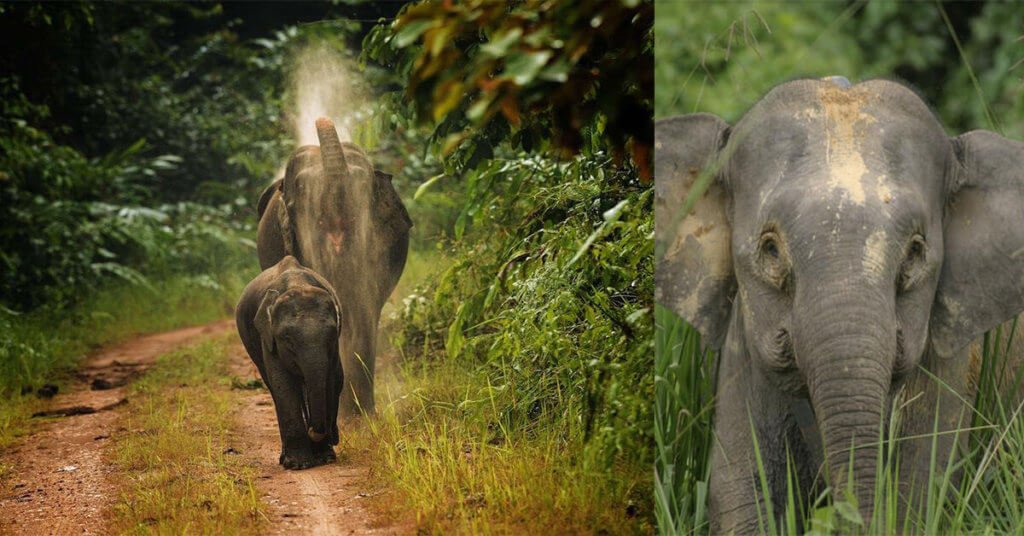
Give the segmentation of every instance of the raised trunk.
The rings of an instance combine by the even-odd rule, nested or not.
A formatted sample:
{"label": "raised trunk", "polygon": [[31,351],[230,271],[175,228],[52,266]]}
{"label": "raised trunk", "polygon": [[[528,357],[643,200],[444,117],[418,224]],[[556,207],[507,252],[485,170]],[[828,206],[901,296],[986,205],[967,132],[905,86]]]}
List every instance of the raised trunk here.
{"label": "raised trunk", "polygon": [[348,169],[343,149],[334,124],[330,119],[323,117],[317,119],[316,124],[317,133],[320,143],[321,157],[323,162],[324,172],[331,180],[343,180],[348,174]]}

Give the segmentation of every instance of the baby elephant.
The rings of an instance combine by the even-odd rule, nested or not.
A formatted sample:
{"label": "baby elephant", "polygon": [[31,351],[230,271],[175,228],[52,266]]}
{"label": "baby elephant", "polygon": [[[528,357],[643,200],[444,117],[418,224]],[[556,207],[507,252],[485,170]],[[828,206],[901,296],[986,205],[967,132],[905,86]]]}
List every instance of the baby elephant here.
{"label": "baby elephant", "polygon": [[245,287],[236,309],[237,328],[246,350],[258,369],[274,400],[282,443],[282,452],[279,462],[287,469],[303,469],[328,463],[336,459],[332,446],[338,443],[337,413],[343,378],[339,354],[339,330],[341,315],[335,291],[329,283],[313,271],[300,265],[294,257],[286,256],[281,261],[262,272]]}

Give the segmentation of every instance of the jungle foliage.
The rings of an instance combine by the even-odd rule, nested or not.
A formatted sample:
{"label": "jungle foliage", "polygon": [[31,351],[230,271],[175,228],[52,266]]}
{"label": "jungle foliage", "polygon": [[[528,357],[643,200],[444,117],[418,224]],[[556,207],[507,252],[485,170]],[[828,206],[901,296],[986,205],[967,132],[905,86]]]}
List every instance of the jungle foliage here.
{"label": "jungle foliage", "polygon": [[462,3],[422,2],[409,7],[395,23],[392,34],[384,39],[397,52],[419,44],[418,52],[406,55],[401,69],[407,73],[406,93],[414,102],[421,118],[442,122],[435,134],[445,136],[443,152],[455,151],[468,136],[474,138],[472,158],[485,158],[488,150],[503,140],[527,152],[550,146],[568,155],[579,153],[587,141],[581,131],[585,125],[593,125],[600,131],[602,142],[618,159],[629,149],[642,177],[649,180],[650,151],[652,142],[651,96],[653,92],[653,57],[649,32],[653,22],[653,4],[636,0],[617,2],[563,2],[544,0],[510,3],[500,0],[474,0]]}
{"label": "jungle foliage", "polygon": [[[651,107],[649,72],[624,70],[624,62],[651,62],[650,4],[601,2],[588,13],[561,2],[508,3],[487,1],[453,5],[437,2],[412,3],[391,25],[377,27],[364,41],[364,57],[383,64],[403,91],[381,101],[399,113],[376,115],[400,121],[403,129],[426,123],[429,151],[438,156],[437,172],[416,194],[452,187],[463,197],[451,236],[452,266],[406,299],[398,340],[407,358],[458,361],[477,369],[496,393],[503,421],[495,425],[520,429],[547,425],[566,431],[566,442],[586,445],[594,470],[609,471],[617,462],[640,466],[651,461],[650,415],[652,350],[653,228],[651,188],[640,180],[639,165],[615,156],[629,141],[633,149],[650,142],[649,134],[619,117],[613,96],[635,111]],[[611,46],[636,38],[634,47]],[[557,116],[564,112],[573,118],[565,124]]]}
{"label": "jungle foliage", "polygon": [[[842,75],[854,82],[877,77],[898,79],[910,84],[923,96],[952,135],[984,127],[1018,140],[1024,137],[1024,13],[1016,3],[906,3],[857,1],[837,3],[784,3],[752,2],[691,4],[659,1],[656,6],[655,118],[694,112],[711,112],[733,123],[771,87],[794,78]],[[964,486],[945,495],[937,490],[948,485],[951,468],[936,468],[927,510],[907,516],[909,526],[897,526],[895,517],[876,521],[859,519],[855,508],[827,491],[820,497],[797,498],[775,509],[805,520],[804,527],[816,534],[847,533],[947,533],[1013,532],[1024,519],[1019,506],[1019,471],[1024,425],[1011,408],[992,403],[993,389],[981,387],[971,434],[973,453],[964,464]],[[656,314],[656,513],[661,534],[707,533],[708,457],[712,443],[711,425],[714,409],[715,355],[701,351],[700,335],[671,312],[659,307]],[[984,362],[996,368],[1009,334],[987,335]],[[876,512],[894,498],[878,496]],[[884,487],[892,484],[891,475],[883,475]]]}

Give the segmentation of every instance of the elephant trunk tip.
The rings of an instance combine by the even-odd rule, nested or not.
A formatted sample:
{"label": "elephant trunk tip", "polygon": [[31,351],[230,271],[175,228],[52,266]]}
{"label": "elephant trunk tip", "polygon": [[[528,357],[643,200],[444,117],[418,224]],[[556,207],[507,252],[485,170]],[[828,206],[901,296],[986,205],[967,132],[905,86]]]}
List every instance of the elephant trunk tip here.
{"label": "elephant trunk tip", "polygon": [[326,438],[326,433],[321,433],[317,431],[312,427],[308,427],[307,433],[310,439],[314,442],[318,443],[322,441]]}
{"label": "elephant trunk tip", "polygon": [[318,131],[325,130],[333,130],[335,127],[333,122],[330,118],[326,117],[318,117],[315,123]]}

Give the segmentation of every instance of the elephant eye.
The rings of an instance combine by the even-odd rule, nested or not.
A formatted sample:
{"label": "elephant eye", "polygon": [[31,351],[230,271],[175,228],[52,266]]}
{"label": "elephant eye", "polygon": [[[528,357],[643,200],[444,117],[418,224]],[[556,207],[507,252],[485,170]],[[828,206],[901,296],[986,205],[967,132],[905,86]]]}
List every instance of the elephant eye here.
{"label": "elephant eye", "polygon": [[758,245],[757,264],[763,276],[773,285],[781,289],[787,280],[789,271],[788,262],[780,237],[776,232],[769,230],[761,235]]}

